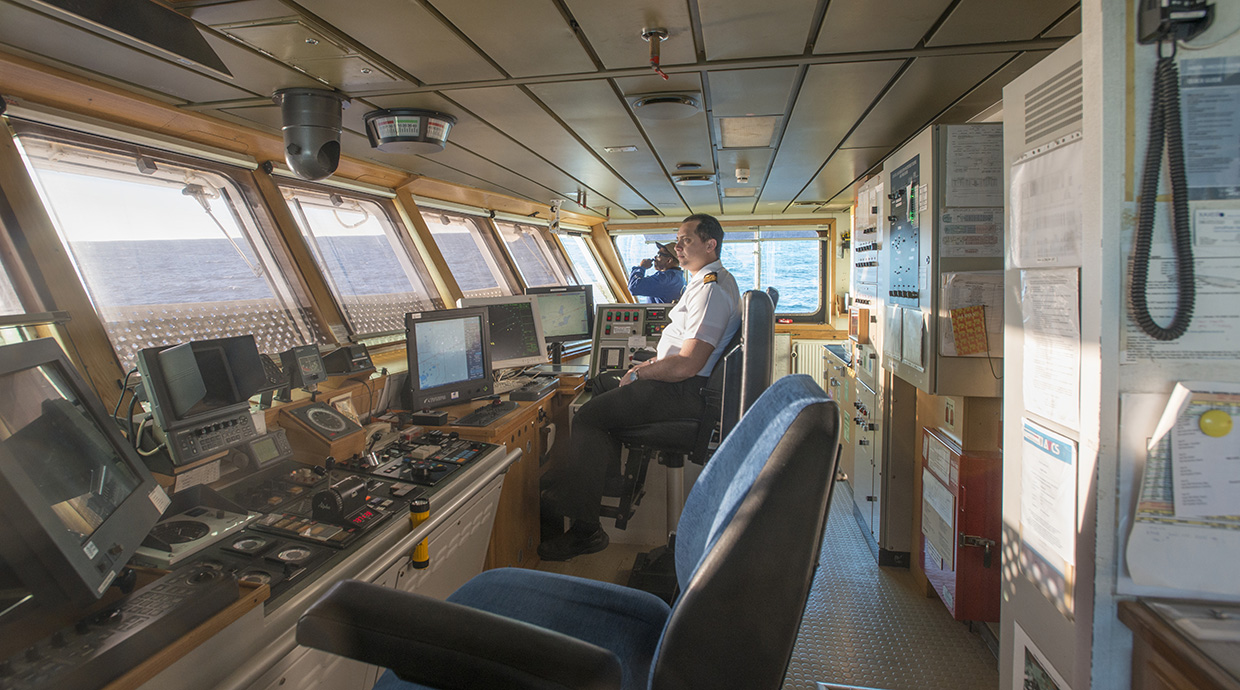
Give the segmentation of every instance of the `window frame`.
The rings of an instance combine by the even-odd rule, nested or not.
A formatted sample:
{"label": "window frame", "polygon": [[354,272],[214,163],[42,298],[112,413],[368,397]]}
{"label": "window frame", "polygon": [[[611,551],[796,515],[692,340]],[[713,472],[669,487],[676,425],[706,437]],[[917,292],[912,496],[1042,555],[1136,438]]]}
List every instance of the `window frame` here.
{"label": "window frame", "polygon": [[[462,297],[490,297],[509,296],[523,294],[524,290],[523,284],[502,240],[487,217],[458,210],[440,207],[419,201],[417,210],[423,217],[430,235],[444,258],[447,267],[460,287],[460,281],[439,244],[434,227],[425,216],[443,216],[462,220],[472,226],[471,237],[489,268],[492,276],[496,281],[497,287],[484,290],[467,291],[461,287]],[[496,289],[500,294],[493,294]],[[435,223],[441,226],[442,222]]]}
{"label": "window frame", "polygon": [[[831,283],[830,244],[836,223],[834,218],[825,218],[820,221],[809,220],[793,224],[763,225],[760,220],[744,226],[725,226],[724,244],[751,244],[755,246],[755,275],[761,285],[761,246],[763,242],[816,242],[818,246],[817,266],[819,273],[818,291],[820,303],[817,311],[796,313],[781,311],[777,304],[775,316],[783,323],[829,323],[829,315],[834,291]],[[617,241],[619,237],[637,235],[660,241],[664,240],[675,241],[675,228],[660,229],[647,227],[631,228],[619,225],[608,227],[609,234],[618,257],[622,264],[626,261]],[[817,234],[817,238],[762,238],[763,232],[785,232],[794,230],[811,231]],[[729,239],[729,235],[743,233],[753,236],[740,239]],[[742,293],[754,287],[737,283]]]}
{"label": "window frame", "polygon": [[[396,256],[403,268],[410,267],[425,290],[430,310],[441,309],[445,307],[445,298],[439,291],[425,259],[418,250],[402,214],[392,198],[350,189],[344,189],[328,184],[318,184],[300,179],[283,176],[272,180],[285,202],[297,230],[297,236],[304,243],[327,290],[353,341],[360,341],[404,332],[403,326],[399,329],[374,333],[360,332],[350,320],[349,313],[342,302],[343,296],[338,294],[334,277],[319,261],[319,253],[307,243],[306,230],[298,216],[300,210],[285,193],[299,191],[317,194],[336,195],[346,199],[351,198],[376,204],[384,214],[389,225],[385,230],[385,236],[390,229],[389,243],[393,237],[405,252],[405,261]],[[415,302],[408,311],[426,310]]]}
{"label": "window frame", "polygon": [[600,279],[597,283],[589,281],[591,285],[595,286],[595,292],[611,293],[609,301],[606,294],[595,294],[595,304],[618,303],[621,295],[616,294],[616,289],[608,280],[608,275],[604,268],[604,264],[592,242],[588,238],[588,233],[571,231],[561,227],[556,239],[561,244],[561,248],[573,269],[573,277],[577,284],[586,284],[581,274],[573,263],[567,249],[563,247],[564,238],[568,237],[580,240],[584,247],[587,258],[593,261],[592,269],[598,271]]}
{"label": "window frame", "polygon": [[[539,223],[523,222],[506,218],[496,217],[491,220],[496,233],[510,261],[519,275],[523,288],[536,287],[569,285],[568,278],[576,279],[571,264],[563,254],[563,248],[551,240],[552,234],[546,225]],[[556,282],[533,285],[527,281],[522,267],[505,236],[505,231],[501,225],[507,225],[517,228],[529,228],[536,236],[537,246]]]}
{"label": "window frame", "polygon": [[[29,120],[11,119],[10,123],[30,175],[32,184],[41,189],[42,183],[25,149],[23,138],[27,137],[61,143],[70,146],[99,151],[102,155],[136,159],[146,158],[224,178],[237,194],[235,199],[230,196],[229,216],[237,225],[250,250],[264,265],[264,269],[279,274],[267,279],[274,300],[286,311],[301,312],[293,315],[289,340],[303,340],[302,344],[326,345],[331,343],[331,332],[312,296],[312,292],[290,256],[284,239],[258,189],[253,171],[234,164],[121,140]],[[88,288],[75,257],[72,261],[77,278],[99,323],[106,328],[107,323],[93,292]],[[115,355],[124,367],[132,365],[109,333],[107,339]],[[59,245],[72,256],[71,251],[59,225],[53,220]],[[247,213],[249,222],[237,215],[242,206]],[[50,219],[56,218],[52,209],[46,209]],[[262,247],[254,246],[261,241]]]}

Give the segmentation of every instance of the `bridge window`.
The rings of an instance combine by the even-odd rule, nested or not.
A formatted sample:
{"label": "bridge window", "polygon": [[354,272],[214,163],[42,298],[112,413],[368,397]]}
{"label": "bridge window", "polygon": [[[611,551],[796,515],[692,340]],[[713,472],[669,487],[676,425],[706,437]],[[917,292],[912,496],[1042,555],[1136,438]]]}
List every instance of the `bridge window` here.
{"label": "bridge window", "polygon": [[[776,288],[780,294],[777,311],[781,316],[815,318],[823,313],[824,273],[824,243],[816,229],[792,229],[760,228],[740,230],[725,229],[725,239],[721,259],[724,266],[736,279],[740,290]],[[653,257],[657,250],[655,243],[675,242],[675,232],[658,233],[627,233],[614,236],[617,250],[626,268],[638,265],[644,259]]]}
{"label": "bridge window", "polygon": [[403,329],[405,312],[442,308],[442,301],[428,290],[425,265],[407,242],[408,234],[390,212],[390,202],[331,190],[281,186],[283,194],[320,270],[355,335],[366,335]]}
{"label": "bridge window", "polygon": [[568,284],[564,270],[547,238],[545,228],[539,226],[503,221],[495,221],[499,233],[520,273],[526,286],[531,287]]}
{"label": "bridge window", "polygon": [[269,242],[274,235],[268,222],[255,217],[237,180],[249,175],[248,171],[147,148],[20,122],[18,140],[39,192],[124,368],[133,367],[140,349],[209,338],[253,334],[262,352],[278,352],[297,345],[325,341],[308,307],[309,302],[300,286],[286,280]]}
{"label": "bridge window", "polygon": [[422,215],[440,251],[459,287],[465,297],[494,297],[514,294],[496,258],[500,250],[482,229],[482,219],[431,209],[423,208]]}
{"label": "bridge window", "polygon": [[559,237],[576,274],[577,284],[591,284],[593,288],[593,299],[596,304],[617,302],[616,296],[605,278],[599,263],[584,238],[575,234],[560,234]]}

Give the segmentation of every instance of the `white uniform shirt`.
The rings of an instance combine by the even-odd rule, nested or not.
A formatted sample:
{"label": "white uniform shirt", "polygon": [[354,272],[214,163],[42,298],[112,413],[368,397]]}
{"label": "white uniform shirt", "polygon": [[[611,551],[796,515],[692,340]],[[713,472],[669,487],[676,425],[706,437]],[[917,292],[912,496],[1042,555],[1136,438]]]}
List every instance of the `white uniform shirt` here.
{"label": "white uniform shirt", "polygon": [[[723,350],[740,327],[740,293],[734,277],[716,260],[703,268],[692,276],[680,300],[669,312],[670,323],[661,334],[656,354],[660,359],[680,352],[686,340],[696,339],[715,346],[706,364],[697,375],[709,376],[715,364],[723,354]],[[707,277],[712,275],[713,279],[707,282]]]}

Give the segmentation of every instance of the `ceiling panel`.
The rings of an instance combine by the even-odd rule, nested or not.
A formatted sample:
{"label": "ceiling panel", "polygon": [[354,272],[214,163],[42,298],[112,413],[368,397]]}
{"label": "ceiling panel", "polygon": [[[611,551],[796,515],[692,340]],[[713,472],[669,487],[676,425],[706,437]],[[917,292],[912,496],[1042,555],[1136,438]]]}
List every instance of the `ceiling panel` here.
{"label": "ceiling panel", "polygon": [[911,49],[918,44],[953,0],[831,0],[814,48],[814,54],[845,53],[870,51]]}
{"label": "ceiling panel", "polygon": [[1059,18],[1078,4],[1077,0],[1040,0],[1036,2],[1025,0],[962,0],[952,11],[949,17],[927,42],[927,46],[937,46],[1035,39]]}
{"label": "ceiling panel", "polygon": [[1003,87],[1052,52],[1050,51],[1038,51],[1022,53],[977,87],[941,116],[938,121],[942,123],[962,123],[967,121],[1001,101]]}
{"label": "ceiling panel", "polygon": [[[654,206],[666,203],[678,204],[682,203],[665,170],[639,130],[624,102],[617,97],[610,84],[600,79],[595,81],[531,85],[530,90],[579,136],[613,169]],[[606,152],[604,146],[634,145],[639,150],[630,152]]]}
{"label": "ceiling panel", "polygon": [[649,45],[641,36],[644,28],[665,28],[669,33],[668,39],[660,44],[661,63],[665,65],[693,63],[697,60],[688,11],[688,3],[659,0],[637,0],[622,2],[600,2],[596,0],[565,0],[566,5],[597,56],[607,69],[621,69],[647,66],[649,62]]}
{"label": "ceiling panel", "polygon": [[716,185],[694,187],[679,187],[681,195],[688,206],[689,213],[705,213],[716,215],[721,213],[720,197],[721,193]]}
{"label": "ceiling panel", "polygon": [[1078,7],[1060,21],[1054,24],[1043,36],[1050,38],[1070,38],[1075,36],[1080,33],[1081,27],[1081,9]]}
{"label": "ceiling panel", "polygon": [[[702,170],[714,171],[714,160],[709,134],[707,118],[704,112],[699,112],[688,118],[669,120],[655,120],[638,117],[638,122],[668,170],[674,172],[678,163],[690,162],[699,164]],[[657,91],[661,80],[655,75],[618,79],[614,80],[625,96]],[[697,74],[677,74],[672,76],[664,90],[685,91],[702,91],[701,83]]]}
{"label": "ceiling panel", "polygon": [[[761,184],[765,177],[774,153],[774,149],[737,149],[719,150],[718,155],[719,175],[723,182],[722,187],[751,187],[756,188]],[[749,170],[749,180],[746,184],[738,182],[735,175],[737,168],[745,168]]]}
{"label": "ceiling panel", "polygon": [[707,60],[716,60],[802,54],[808,42],[811,26],[818,0],[765,0],[759,3],[748,0],[698,0],[699,15]]}
{"label": "ceiling panel", "polygon": [[[373,97],[366,100],[377,106],[390,108],[399,107],[427,108],[455,115],[458,121],[449,134],[449,141],[466,150],[535,181],[549,190],[542,193],[539,202],[547,203],[554,198],[574,198],[576,191],[582,184],[501,132],[474,117],[459,106],[438,94],[424,93],[406,96]],[[596,199],[604,199],[601,194],[591,189],[591,195]],[[387,155],[377,151],[380,160]],[[440,154],[429,154],[433,159]]]}
{"label": "ceiling panel", "polygon": [[60,61],[156,92],[174,100],[194,102],[249,98],[255,94],[128,46],[26,8],[0,0],[0,43]]}
{"label": "ceiling panel", "polygon": [[211,26],[228,23],[233,23],[280,17],[292,17],[296,15],[296,11],[278,0],[239,0],[235,2],[226,2],[215,4],[185,6],[179,2],[173,8],[180,13],[190,17],[199,23]]}
{"label": "ceiling panel", "polygon": [[844,190],[851,199],[851,186],[862,175],[882,161],[891,152],[888,147],[869,148],[840,149],[836,153],[803,193],[798,197],[797,201],[828,201]]}
{"label": "ceiling panel", "polygon": [[436,0],[432,4],[476,45],[509,74],[517,77],[553,74],[578,73],[594,71],[595,65],[555,5],[551,0],[536,0],[495,2],[491,0]]}
{"label": "ceiling panel", "polygon": [[954,102],[1015,54],[1004,54],[918,58],[867,116],[865,120],[846,140],[845,146],[852,148],[883,146],[893,148],[912,136]]}
{"label": "ceiling panel", "polygon": [[431,84],[464,81],[473,81],[499,78],[504,76],[433,14],[419,4],[405,0],[367,0],[363,2],[340,2],[336,0],[299,0],[298,4],[421,81]]}
{"label": "ceiling panel", "polygon": [[904,61],[817,65],[809,67],[770,173],[760,196],[761,202],[779,205],[780,211],[807,184],[894,75]]}
{"label": "ceiling panel", "polygon": [[234,76],[233,84],[261,96],[271,96],[277,89],[295,87],[323,87],[320,82],[301,72],[211,31],[204,31],[203,34],[207,41]]}
{"label": "ceiling panel", "polygon": [[782,67],[740,70],[713,71],[707,74],[707,83],[709,87],[711,111],[714,117],[761,115],[782,115],[787,107],[799,68],[795,67]]}
{"label": "ceiling panel", "polygon": [[498,129],[540,155],[586,185],[627,208],[644,208],[647,202],[643,199],[577,141],[566,134],[565,128],[517,87],[494,87],[490,88],[454,90],[451,94],[452,99]]}

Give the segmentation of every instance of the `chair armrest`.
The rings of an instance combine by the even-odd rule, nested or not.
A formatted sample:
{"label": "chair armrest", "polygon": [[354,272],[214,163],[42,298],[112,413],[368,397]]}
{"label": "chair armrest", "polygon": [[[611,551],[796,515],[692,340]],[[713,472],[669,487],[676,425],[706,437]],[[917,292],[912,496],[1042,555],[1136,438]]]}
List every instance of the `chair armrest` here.
{"label": "chair armrest", "polygon": [[299,619],[296,637],[300,644],[388,668],[402,679],[443,689],[493,687],[557,690],[575,688],[586,690],[620,689],[621,669],[618,658],[607,649],[527,623],[461,605],[354,580],[344,580],[334,586]]}

